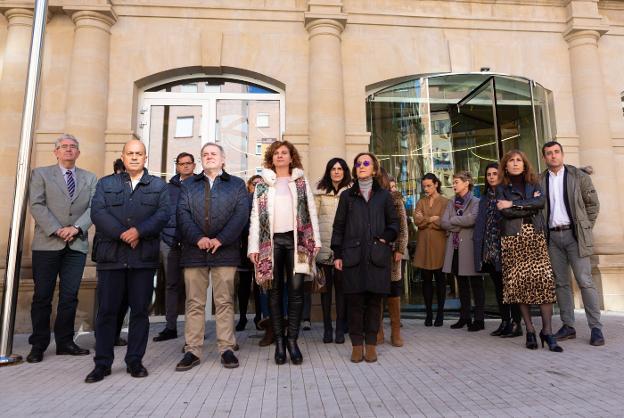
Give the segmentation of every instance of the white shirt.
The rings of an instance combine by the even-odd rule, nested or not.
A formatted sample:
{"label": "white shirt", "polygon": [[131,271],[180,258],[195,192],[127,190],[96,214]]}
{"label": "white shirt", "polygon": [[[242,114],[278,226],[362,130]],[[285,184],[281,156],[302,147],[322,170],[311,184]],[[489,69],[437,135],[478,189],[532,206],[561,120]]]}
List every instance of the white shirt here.
{"label": "white shirt", "polygon": [[565,166],[556,173],[550,170],[549,171],[549,198],[550,212],[549,227],[551,228],[569,225],[571,222],[567,212],[564,200],[565,198],[564,192]]}
{"label": "white shirt", "polygon": [[281,177],[276,179],[275,188],[276,187],[274,213],[274,233],[280,233],[292,231],[294,230],[293,219],[293,215],[294,211],[293,206],[293,200],[289,186],[290,177]]}
{"label": "white shirt", "polygon": [[223,174],[223,170],[221,170],[214,178],[214,179],[211,179],[204,171],[204,174],[209,181],[210,186],[212,189],[215,179],[220,176]]}

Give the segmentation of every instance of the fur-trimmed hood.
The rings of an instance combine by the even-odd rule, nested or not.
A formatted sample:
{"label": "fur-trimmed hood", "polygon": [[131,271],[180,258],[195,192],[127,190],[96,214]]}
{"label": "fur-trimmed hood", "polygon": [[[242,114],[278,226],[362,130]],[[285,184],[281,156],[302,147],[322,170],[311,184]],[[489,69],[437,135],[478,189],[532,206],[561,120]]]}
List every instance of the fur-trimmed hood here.
{"label": "fur-trimmed hood", "polygon": [[[277,174],[272,169],[264,168],[260,174],[266,184],[272,187],[276,185],[275,184],[277,179]],[[304,177],[304,170],[297,168],[293,168],[291,174],[290,181],[294,181],[299,178]]]}

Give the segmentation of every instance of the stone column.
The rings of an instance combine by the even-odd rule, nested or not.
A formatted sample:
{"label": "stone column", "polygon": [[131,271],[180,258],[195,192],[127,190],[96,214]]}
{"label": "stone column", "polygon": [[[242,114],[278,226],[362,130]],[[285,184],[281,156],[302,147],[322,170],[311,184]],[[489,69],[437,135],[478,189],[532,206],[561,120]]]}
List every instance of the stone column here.
{"label": "stone column", "polygon": [[100,176],[106,172],[104,165],[105,145],[104,137],[106,128],[107,118],[110,42],[110,28],[116,21],[116,16],[111,12],[106,14],[93,11],[78,10],[72,12],[71,16],[76,26],[71,64],[66,111],[66,126],[65,131],[74,135],[80,139],[81,155],[77,165],[93,172]]}
{"label": "stone column", "polygon": [[346,152],[345,141],[345,120],[343,78],[341,44],[341,34],[346,24],[346,15],[339,13],[314,12],[313,10],[305,15],[306,28],[309,34],[309,71],[308,78],[309,106],[308,110],[309,118],[309,171],[308,176],[313,183],[322,176],[327,161],[333,157],[344,157]]}
{"label": "stone column", "polygon": [[623,242],[622,222],[618,199],[619,192],[617,188],[615,160],[614,160],[608,112],[599,55],[598,41],[602,33],[594,29],[580,29],[572,28],[564,35],[569,47],[569,52],[576,127],[579,138],[579,153],[581,164],[594,166],[592,180],[598,192],[601,205],[600,215],[594,229],[595,246],[598,253],[609,253]]}
{"label": "stone column", "polygon": [[[11,8],[3,10],[8,22],[8,30],[5,49],[2,76],[0,83],[0,190],[7,194],[0,201],[0,252],[4,255],[6,251],[6,244],[11,216],[15,183],[16,165],[24,101],[28,62],[32,32],[33,18],[34,12],[30,9]],[[5,259],[0,262],[4,265]]]}

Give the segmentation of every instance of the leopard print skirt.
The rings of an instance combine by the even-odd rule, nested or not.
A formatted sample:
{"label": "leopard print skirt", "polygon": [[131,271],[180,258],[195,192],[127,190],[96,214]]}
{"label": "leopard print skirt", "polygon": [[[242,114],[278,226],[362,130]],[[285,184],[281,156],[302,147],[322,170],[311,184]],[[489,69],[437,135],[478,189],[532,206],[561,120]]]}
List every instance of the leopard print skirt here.
{"label": "leopard print skirt", "polygon": [[502,237],[503,300],[507,304],[521,303],[526,304],[544,304],[556,302],[554,274],[551,266],[544,234],[536,233],[532,224],[523,224],[520,235]]}

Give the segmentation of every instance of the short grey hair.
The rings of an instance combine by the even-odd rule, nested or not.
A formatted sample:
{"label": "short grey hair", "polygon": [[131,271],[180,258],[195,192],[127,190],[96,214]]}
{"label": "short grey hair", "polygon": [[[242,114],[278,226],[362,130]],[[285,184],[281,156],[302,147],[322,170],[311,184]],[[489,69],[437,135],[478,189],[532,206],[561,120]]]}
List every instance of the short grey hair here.
{"label": "short grey hair", "polygon": [[76,145],[78,150],[79,148],[79,142],[77,138],[73,135],[67,133],[63,133],[61,136],[56,139],[55,144],[55,149],[59,148],[62,141],[65,140],[69,140],[73,141]]}
{"label": "short grey hair", "polygon": [[225,160],[225,152],[223,147],[215,142],[206,142],[202,147],[200,151],[200,156],[202,155],[205,148],[209,146],[213,146],[218,148],[219,149],[222,156]]}

